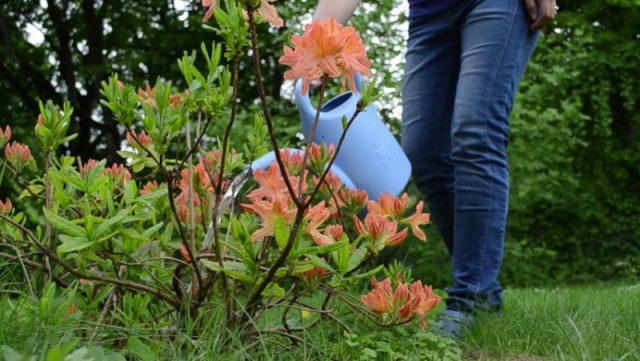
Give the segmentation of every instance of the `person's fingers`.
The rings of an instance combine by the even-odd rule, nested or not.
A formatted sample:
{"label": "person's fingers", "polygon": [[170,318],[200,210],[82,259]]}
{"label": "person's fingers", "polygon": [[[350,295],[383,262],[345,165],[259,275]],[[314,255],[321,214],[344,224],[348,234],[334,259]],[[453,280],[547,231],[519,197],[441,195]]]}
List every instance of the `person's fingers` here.
{"label": "person's fingers", "polygon": [[537,18],[537,5],[536,0],[524,0],[526,9],[532,21],[535,21]]}
{"label": "person's fingers", "polygon": [[556,4],[555,0],[538,0],[538,17],[531,26],[531,30],[539,30],[543,28],[548,24],[555,19],[557,13]]}

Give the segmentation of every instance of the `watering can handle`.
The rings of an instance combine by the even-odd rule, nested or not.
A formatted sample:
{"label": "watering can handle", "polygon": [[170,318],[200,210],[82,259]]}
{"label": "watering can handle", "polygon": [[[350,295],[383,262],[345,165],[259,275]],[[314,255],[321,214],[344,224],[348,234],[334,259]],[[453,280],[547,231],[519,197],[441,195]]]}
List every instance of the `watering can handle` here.
{"label": "watering can handle", "polygon": [[[298,80],[295,85],[295,93],[296,101],[301,111],[303,111],[313,116],[316,112],[315,107],[311,103],[309,95],[302,95],[302,81]],[[362,83],[364,79],[363,76],[358,73],[355,74],[356,89],[360,92]]]}

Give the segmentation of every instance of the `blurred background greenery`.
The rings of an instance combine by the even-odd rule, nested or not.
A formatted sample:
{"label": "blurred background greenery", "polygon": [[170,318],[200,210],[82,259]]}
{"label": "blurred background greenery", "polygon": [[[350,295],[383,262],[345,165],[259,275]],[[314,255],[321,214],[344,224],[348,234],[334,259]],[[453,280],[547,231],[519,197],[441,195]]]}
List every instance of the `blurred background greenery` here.
{"label": "blurred background greenery", "polygon": [[[568,0],[560,2],[561,10],[556,22],[545,30],[521,87],[513,117],[510,150],[512,177],[511,206],[504,268],[502,278],[507,287],[638,279],[640,272],[640,145],[638,134],[640,123],[640,0]],[[84,159],[105,157],[111,162],[122,161],[116,152],[123,146],[123,129],[119,128],[109,112],[99,104],[99,83],[115,71],[124,81],[140,86],[161,76],[182,86],[176,61],[184,52],[199,48],[200,43],[216,41],[214,34],[200,27],[203,10],[198,1],[170,0],[3,0],[0,7],[0,125],[11,125],[16,139],[33,143],[32,131],[38,112],[36,99],[69,100],[76,109],[72,131],[81,135],[62,151]],[[368,45],[383,95],[379,103],[382,114],[397,134],[401,111],[400,94],[407,21],[404,0],[365,1],[352,21]],[[285,43],[309,21],[315,0],[278,0],[277,6],[287,25],[278,30],[261,25],[263,64],[279,136],[293,146],[300,144],[298,115],[292,99],[291,83],[282,81],[283,67],[276,64]],[[413,266],[413,275],[443,288],[450,278],[446,254],[432,226],[427,244],[412,240],[388,257],[398,258]],[[241,110],[238,127],[251,127],[258,109],[256,87],[249,76],[240,81]],[[0,198],[11,197],[16,205],[19,188],[5,174],[0,184]],[[210,129],[207,145],[214,144],[224,125],[225,117]],[[16,206],[27,211],[35,206],[26,201]],[[245,57],[240,74],[252,71]],[[234,144],[242,144],[243,138],[237,137]],[[410,186],[413,196],[420,194]]]}

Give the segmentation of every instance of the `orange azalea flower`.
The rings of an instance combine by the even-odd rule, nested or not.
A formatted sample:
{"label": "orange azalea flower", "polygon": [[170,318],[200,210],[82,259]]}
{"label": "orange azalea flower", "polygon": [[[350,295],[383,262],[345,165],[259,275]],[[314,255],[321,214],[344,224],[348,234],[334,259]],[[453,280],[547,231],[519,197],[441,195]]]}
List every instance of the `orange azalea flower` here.
{"label": "orange azalea flower", "polygon": [[337,224],[333,224],[326,227],[324,231],[325,235],[332,238],[334,243],[340,241],[342,238],[343,233],[343,229],[342,225]]}
{"label": "orange azalea flower", "polygon": [[371,237],[375,246],[380,250],[386,246],[393,246],[402,243],[407,236],[409,230],[405,229],[399,232],[397,230],[398,225],[397,222],[391,221],[385,217],[378,214],[370,213],[365,217],[364,223],[360,221],[358,217],[354,217],[354,224],[358,234]]}
{"label": "orange azalea flower", "polygon": [[21,163],[25,163],[30,160],[32,156],[30,150],[28,146],[15,141],[10,144],[7,144],[5,148],[5,155],[8,161],[13,164]]}
{"label": "orange azalea flower", "polygon": [[43,115],[41,114],[39,114],[37,120],[37,122],[34,128],[37,131],[39,127],[45,123],[45,119]]}
{"label": "orange azalea flower", "polygon": [[0,200],[0,214],[9,214],[13,208],[11,200],[7,198],[4,203]]}
{"label": "orange azalea flower", "polygon": [[340,24],[332,17],[324,21],[315,21],[305,26],[305,33],[301,36],[292,36],[293,50],[285,45],[284,54],[280,59],[280,63],[292,67],[284,75],[285,79],[302,79],[303,83],[302,92],[307,95],[311,81],[320,80],[325,75],[334,78],[340,77],[343,85],[347,84],[352,91],[356,92],[355,73],[360,73],[366,76],[371,76],[371,61],[367,58],[365,46],[353,27],[346,27]]}
{"label": "orange azalea flower", "polygon": [[4,131],[3,132],[1,127],[0,129],[0,147],[2,147],[7,143],[8,143],[11,137],[11,128],[8,126],[7,125]]}
{"label": "orange azalea flower", "polygon": [[148,136],[146,132],[144,130],[138,134],[128,132],[127,135],[127,140],[131,146],[136,147],[137,147],[141,144],[143,146],[148,149],[152,144],[152,140],[150,136]]}
{"label": "orange azalea flower", "polygon": [[[285,24],[278,14],[276,7],[268,2],[267,0],[261,0],[261,5],[257,10],[260,15],[267,21],[273,25],[277,27],[281,27]],[[218,0],[202,0],[202,6],[207,7],[208,8],[203,18],[204,22],[208,21],[214,14],[214,11],[217,6]],[[249,17],[245,12],[245,18]]]}
{"label": "orange azalea flower", "polygon": [[155,87],[151,87],[147,84],[145,89],[139,88],[137,92],[139,100],[142,102],[154,107],[156,106],[156,101],[157,91]]}
{"label": "orange azalea flower", "polygon": [[307,271],[296,274],[299,278],[303,280],[307,287],[312,288],[316,287],[319,282],[327,275],[327,271],[323,268],[319,266],[317,266]]}
{"label": "orange azalea flower", "polygon": [[335,154],[336,150],[335,145],[331,144],[327,147],[326,143],[321,145],[314,143],[313,142],[309,149],[310,159],[309,157],[311,167],[320,171],[324,170],[326,166]]}
{"label": "orange azalea flower", "polygon": [[200,158],[200,162],[202,162],[206,167],[206,169],[211,170],[219,168],[221,164],[221,160],[222,156],[220,150],[215,150],[206,154]]}
{"label": "orange azalea flower", "polygon": [[183,259],[188,262],[192,259],[191,258],[187,249],[185,245],[181,243],[180,248],[180,253]]}
{"label": "orange azalea flower", "polygon": [[268,22],[274,26],[279,28],[283,26],[284,22],[282,18],[278,15],[277,8],[273,5],[268,2],[268,0],[261,0],[261,4],[258,9],[258,13]]}
{"label": "orange azalea flower", "polygon": [[[185,223],[190,223],[190,211],[191,207],[189,203],[189,191],[182,191],[175,199],[175,203],[178,209],[178,216],[181,221]],[[198,195],[194,193],[193,196],[193,200],[194,218],[196,222],[200,222],[204,219],[200,208],[201,203],[200,199]]]}
{"label": "orange azalea flower", "polygon": [[434,293],[431,286],[423,285],[419,280],[411,284],[410,288],[414,298],[411,301],[414,314],[418,316],[420,321],[420,326],[423,330],[427,326],[425,317],[426,313],[432,310],[442,301],[442,297]]}
{"label": "orange azalea flower", "polygon": [[368,294],[361,297],[361,300],[365,306],[378,313],[382,316],[390,316],[389,320],[392,322],[400,321],[405,322],[415,317],[419,318],[421,328],[426,328],[426,314],[437,306],[442,301],[441,297],[434,293],[431,286],[424,286],[419,280],[409,285],[400,281],[394,293],[390,277],[379,283],[374,276],[372,277],[372,282],[373,290]]}
{"label": "orange azalea flower", "polygon": [[280,172],[278,165],[274,163],[266,170],[260,169],[254,170],[253,176],[256,181],[260,186],[260,187],[248,194],[248,198],[252,200],[256,200],[260,199],[264,200],[273,201],[279,193],[288,192],[285,184]]}
{"label": "orange azalea flower", "polygon": [[288,149],[284,149],[286,150],[281,150],[281,154],[282,160],[287,170],[291,174],[298,174],[301,172],[303,164],[303,154],[299,152],[295,152]]}
{"label": "orange azalea flower", "polygon": [[85,164],[81,166],[80,172],[82,176],[87,176],[89,172],[93,169],[98,166],[99,162],[97,160],[93,159],[89,159]]}
{"label": "orange azalea flower", "polygon": [[[277,163],[273,163],[267,170],[259,169],[255,170],[253,174],[254,178],[258,183],[259,187],[248,194],[247,197],[252,201],[258,199],[272,201],[279,195],[282,194],[288,195],[289,193]],[[299,177],[291,176],[289,178],[291,185],[297,185],[299,182]],[[303,192],[307,191],[307,183],[303,181]]]}
{"label": "orange azalea flower", "polygon": [[292,202],[288,195],[281,195],[277,194],[275,199],[271,202],[258,199],[254,200],[251,204],[242,204],[243,209],[257,213],[260,217],[262,221],[262,227],[253,233],[251,238],[254,243],[268,236],[273,236],[275,228],[275,223],[277,218],[283,218],[286,224],[290,224],[295,216],[296,210],[290,207]]}
{"label": "orange azalea flower", "polygon": [[214,14],[214,10],[217,6],[217,4],[218,0],[202,0],[201,4],[205,7],[209,7],[208,8],[202,20],[204,22],[208,21],[213,15]]}
{"label": "orange azalea flower", "polygon": [[373,311],[382,315],[391,311],[393,306],[392,299],[392,293],[393,291],[390,278],[388,278],[381,282],[377,282],[375,275],[372,279],[373,290],[369,294],[361,296],[361,302],[367,307]]}
{"label": "orange azalea flower", "polygon": [[124,184],[128,183],[131,179],[131,175],[127,169],[121,164],[113,164],[110,168],[106,168],[104,171],[104,175],[109,175],[112,179],[116,179],[121,175],[123,175],[122,182]]}
{"label": "orange azalea flower", "polygon": [[430,222],[430,214],[426,213],[422,213],[424,205],[424,201],[419,201],[416,206],[416,213],[411,216],[406,218],[403,222],[407,223],[411,226],[412,232],[416,237],[423,241],[426,241],[426,236],[424,232],[420,229],[420,225],[429,224]]}
{"label": "orange azalea flower", "polygon": [[[199,163],[195,168],[192,179],[194,192],[203,191],[209,193],[213,192],[213,186],[210,178],[203,164]],[[190,169],[186,168],[181,171],[181,178],[179,188],[184,192],[188,192],[189,188],[189,181]]]}
{"label": "orange azalea flower", "polygon": [[169,98],[169,104],[174,107],[176,107],[181,106],[184,102],[183,97],[180,95],[171,95]]}
{"label": "orange azalea flower", "polygon": [[386,193],[382,195],[381,194],[379,202],[376,202],[370,199],[367,204],[370,212],[382,215],[387,216],[393,219],[397,219],[403,215],[409,205],[410,199],[407,193],[404,193],[400,198],[396,197],[389,193]]}
{"label": "orange azalea flower", "polygon": [[346,208],[355,213],[361,210],[366,204],[368,200],[368,195],[367,191],[354,189],[353,190],[342,188],[337,194],[337,204],[335,204],[335,200],[332,198],[330,201],[333,208]]}
{"label": "orange azalea flower", "polygon": [[160,188],[159,187],[158,183],[154,180],[153,181],[147,182],[140,191],[140,195],[146,195],[154,192],[158,190]]}
{"label": "orange azalea flower", "polygon": [[315,242],[320,246],[325,246],[336,242],[334,240],[321,233],[318,229],[330,216],[330,212],[328,208],[327,209],[323,200],[316,205],[307,209],[304,219],[308,222],[306,228],[306,233],[312,236]]}
{"label": "orange azalea flower", "polygon": [[[342,188],[343,184],[340,178],[332,172],[330,171],[324,179],[321,188],[323,191],[327,192],[331,191],[335,193]],[[318,177],[314,176],[313,178],[315,186],[317,186],[320,180]]]}

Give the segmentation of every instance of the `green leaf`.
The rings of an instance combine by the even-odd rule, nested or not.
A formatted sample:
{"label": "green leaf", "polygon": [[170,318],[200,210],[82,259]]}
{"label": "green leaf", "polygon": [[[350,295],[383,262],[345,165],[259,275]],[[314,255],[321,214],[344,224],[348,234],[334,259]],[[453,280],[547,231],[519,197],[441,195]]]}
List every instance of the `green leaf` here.
{"label": "green leaf", "polygon": [[373,359],[377,358],[377,352],[369,348],[364,348],[362,351],[363,355]]}
{"label": "green leaf", "polygon": [[252,285],[254,282],[254,278],[246,273],[246,264],[239,262],[224,262],[225,267],[224,269],[220,267],[220,265],[211,261],[203,260],[203,264],[208,268],[215,271],[222,272],[231,277],[239,280],[247,284]]}
{"label": "green leaf", "polygon": [[139,241],[143,241],[147,239],[147,238],[142,236],[138,231],[132,228],[128,228],[124,227],[118,231],[123,235],[132,239]]}
{"label": "green leaf", "polygon": [[346,246],[344,247],[339,248],[334,254],[336,255],[337,261],[337,265],[340,272],[340,274],[345,274],[349,271],[348,267],[351,253],[351,248],[347,242]]}
{"label": "green leaf", "polygon": [[255,262],[254,256],[251,255],[243,245],[239,245],[232,240],[230,241],[222,241],[222,244],[226,247],[235,255],[241,258],[252,271],[257,271],[257,266]]}
{"label": "green leaf", "polygon": [[59,253],[68,253],[77,251],[88,248],[94,244],[84,237],[72,237],[65,235],[60,235],[59,238],[62,242],[58,249]]}
{"label": "green leaf", "polygon": [[143,195],[137,198],[138,201],[143,201],[154,200],[161,197],[165,196],[169,193],[168,192],[167,188],[163,188],[151,193]]}
{"label": "green leaf", "polygon": [[146,230],[142,233],[142,236],[147,239],[151,239],[153,235],[159,231],[164,225],[164,222],[161,222],[157,224]]}
{"label": "green leaf", "polygon": [[323,259],[314,255],[310,255],[308,256],[309,262],[310,262],[316,266],[322,267],[323,268],[333,273],[337,273],[333,267],[331,266]]}
{"label": "green leaf", "polygon": [[316,246],[304,248],[299,250],[296,254],[296,256],[307,255],[311,255],[324,254],[332,252],[340,249],[344,247],[350,248],[347,246],[349,245],[347,239],[330,245],[324,246]]}
{"label": "green leaf", "polygon": [[286,292],[283,288],[276,283],[270,283],[265,289],[263,292],[263,296],[268,297],[275,297],[280,298],[284,296]]}
{"label": "green leaf", "polygon": [[376,274],[381,271],[384,267],[384,265],[380,265],[365,273],[356,275],[355,278],[357,279],[368,278]]}
{"label": "green leaf", "polygon": [[353,253],[349,259],[348,263],[347,272],[349,272],[353,270],[360,265],[365,258],[368,253],[368,250],[366,246],[362,245],[361,247],[356,250],[357,251]]}
{"label": "green leaf", "polygon": [[275,236],[276,242],[278,246],[281,251],[286,247],[290,233],[287,225],[283,217],[277,217],[275,223]]}
{"label": "green leaf", "polygon": [[53,225],[53,227],[65,234],[76,237],[86,237],[86,232],[83,228],[64,218],[59,216],[53,212],[44,207],[43,206],[43,211],[45,216],[49,222]]}
{"label": "green leaf", "polygon": [[98,238],[107,232],[111,230],[111,228],[117,224],[122,222],[132,210],[131,208],[126,208],[114,216],[98,226],[94,234],[94,237]]}

